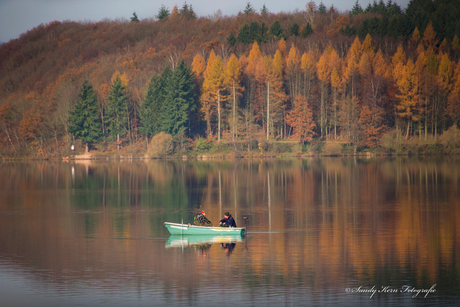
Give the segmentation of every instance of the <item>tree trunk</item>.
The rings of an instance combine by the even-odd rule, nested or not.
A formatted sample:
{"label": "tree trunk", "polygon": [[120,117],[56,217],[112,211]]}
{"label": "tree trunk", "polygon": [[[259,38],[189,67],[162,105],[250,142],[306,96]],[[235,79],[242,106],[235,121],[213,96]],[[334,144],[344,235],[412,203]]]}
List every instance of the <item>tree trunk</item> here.
{"label": "tree trunk", "polygon": [[233,125],[232,133],[233,141],[235,141],[235,130],[236,124],[235,119],[236,105],[235,88],[235,80],[233,80],[233,121],[232,119]]}
{"label": "tree trunk", "polygon": [[407,127],[407,129],[405,138],[407,141],[409,134],[410,126],[410,122],[408,122]]}
{"label": "tree trunk", "polygon": [[220,90],[218,90],[218,143],[220,143],[220,125],[221,121],[220,106]]}
{"label": "tree trunk", "polygon": [[269,79],[267,82],[267,142],[269,139],[269,128],[270,124],[269,107],[269,96],[270,88]]}

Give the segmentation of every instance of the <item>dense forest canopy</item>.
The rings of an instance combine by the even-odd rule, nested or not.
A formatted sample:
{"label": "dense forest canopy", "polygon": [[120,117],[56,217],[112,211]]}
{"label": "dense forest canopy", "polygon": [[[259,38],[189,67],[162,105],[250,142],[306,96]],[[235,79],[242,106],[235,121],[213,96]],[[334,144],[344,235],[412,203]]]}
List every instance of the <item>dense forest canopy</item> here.
{"label": "dense forest canopy", "polygon": [[[219,12],[209,17],[198,17],[189,4],[169,9],[163,5],[156,16],[140,21],[135,11],[130,21],[71,22],[54,22],[39,26],[0,46],[0,141],[3,155],[20,155],[40,151],[58,152],[61,147],[79,139],[88,144],[115,144],[123,147],[148,139],[162,131],[191,144],[199,137],[214,141],[249,142],[262,139],[295,140],[303,143],[318,140],[338,140],[364,148],[379,147],[383,137],[391,132],[404,138],[435,139],[457,123],[460,118],[460,0],[412,0],[405,11],[390,0],[386,3],[381,0],[362,9],[358,1],[347,13],[310,1],[304,9],[289,13],[271,13],[266,5],[258,11],[249,4],[237,16],[224,16]],[[85,105],[96,114],[84,117]]]}

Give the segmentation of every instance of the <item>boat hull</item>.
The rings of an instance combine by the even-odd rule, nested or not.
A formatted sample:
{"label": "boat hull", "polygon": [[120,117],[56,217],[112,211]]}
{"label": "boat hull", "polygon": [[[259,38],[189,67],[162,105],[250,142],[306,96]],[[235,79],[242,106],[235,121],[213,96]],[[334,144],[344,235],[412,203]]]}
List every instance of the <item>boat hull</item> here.
{"label": "boat hull", "polygon": [[245,231],[245,227],[215,227],[199,226],[184,224],[165,222],[165,226],[172,235],[244,235]]}
{"label": "boat hull", "polygon": [[230,235],[171,235],[168,239],[166,243],[166,247],[181,247],[193,245],[214,244],[218,243],[222,244],[237,243],[242,241],[243,237],[239,234],[234,234]]}

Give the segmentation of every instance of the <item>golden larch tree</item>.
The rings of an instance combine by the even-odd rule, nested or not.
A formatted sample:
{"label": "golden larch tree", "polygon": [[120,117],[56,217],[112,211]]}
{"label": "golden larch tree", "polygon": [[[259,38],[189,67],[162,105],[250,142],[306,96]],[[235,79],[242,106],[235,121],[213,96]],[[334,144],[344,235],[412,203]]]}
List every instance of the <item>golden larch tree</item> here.
{"label": "golden larch tree", "polygon": [[419,102],[419,96],[418,92],[419,82],[416,69],[413,62],[410,58],[406,63],[403,68],[400,77],[397,81],[398,89],[400,94],[395,95],[399,99],[399,103],[396,106],[396,115],[407,122],[406,139],[408,138],[412,122],[420,120],[417,116],[417,109]]}
{"label": "golden larch tree", "polygon": [[[283,61],[281,51],[277,50],[273,58],[267,57],[265,59],[265,63],[267,74],[267,140],[270,134],[275,135],[275,124],[281,124],[284,118],[285,104],[288,99],[283,84],[284,79],[283,74]],[[283,135],[283,129],[281,129],[281,135]]]}
{"label": "golden larch tree", "polygon": [[328,64],[328,51],[330,54],[330,47],[324,51],[319,60],[317,64],[317,75],[321,82],[321,92],[320,115],[320,124],[321,138],[324,138],[326,133],[325,129],[327,124],[327,99],[328,85],[330,81],[330,68]]}
{"label": "golden larch tree", "polygon": [[192,70],[194,73],[197,79],[201,80],[203,78],[203,74],[206,68],[206,62],[204,58],[199,54],[196,54],[192,62]]}
{"label": "golden larch tree", "polygon": [[241,96],[241,92],[245,89],[240,85],[241,81],[241,66],[239,61],[233,53],[227,63],[226,72],[226,80],[227,86],[231,88],[231,98],[233,103],[232,106],[232,118],[230,127],[232,127],[232,138],[234,141],[237,131],[236,106],[237,96]]}
{"label": "golden larch tree", "polygon": [[210,137],[212,133],[212,129],[211,124],[213,115],[217,112],[217,123],[218,121],[217,130],[218,138],[220,141],[220,113],[221,103],[224,99],[223,94],[224,87],[225,73],[223,62],[219,55],[217,58],[212,50],[208,61],[202,88],[201,100],[203,112],[207,123],[207,136]]}
{"label": "golden larch tree", "polygon": [[438,42],[437,38],[436,37],[436,32],[435,32],[433,27],[431,21],[430,21],[424,31],[422,40],[424,44],[427,49],[433,48],[433,50],[436,46]]}

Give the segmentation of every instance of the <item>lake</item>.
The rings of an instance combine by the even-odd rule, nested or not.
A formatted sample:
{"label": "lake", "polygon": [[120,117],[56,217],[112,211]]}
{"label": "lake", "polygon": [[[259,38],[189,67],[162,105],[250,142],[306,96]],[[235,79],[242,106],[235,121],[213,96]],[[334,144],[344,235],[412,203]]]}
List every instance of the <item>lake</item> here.
{"label": "lake", "polygon": [[[0,164],[0,306],[307,306],[456,306],[460,298],[460,159],[454,158],[323,158],[274,160],[198,161],[25,162]],[[238,226],[247,226],[247,235],[239,238],[170,236],[163,222],[193,223],[193,217],[203,209],[215,225],[227,210],[233,215]]]}

